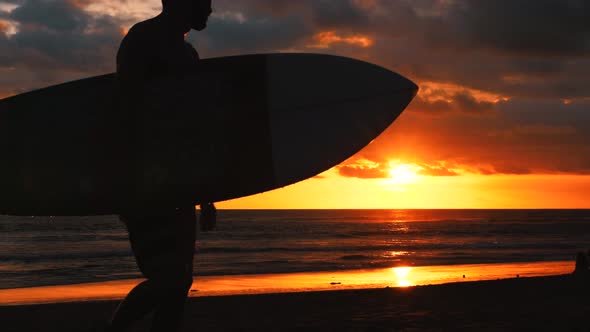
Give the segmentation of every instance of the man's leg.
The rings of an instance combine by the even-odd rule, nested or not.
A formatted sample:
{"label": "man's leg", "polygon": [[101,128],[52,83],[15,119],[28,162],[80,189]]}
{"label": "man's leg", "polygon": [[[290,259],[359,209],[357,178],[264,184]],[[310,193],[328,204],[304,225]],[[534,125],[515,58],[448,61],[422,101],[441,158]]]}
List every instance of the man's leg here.
{"label": "man's leg", "polygon": [[168,266],[167,271],[145,281],[136,286],[127,296],[124,301],[120,304],[112,321],[111,326],[112,331],[124,331],[137,321],[154,310],[153,322],[151,331],[155,332],[164,331],[179,331],[184,313],[184,308],[188,292],[192,284],[192,273],[172,269],[172,264],[161,264],[161,266]]}
{"label": "man's leg", "polygon": [[151,332],[172,331],[179,331],[183,320],[184,312],[187,296],[193,281],[192,277],[193,273],[193,263],[195,244],[196,220],[195,210],[194,206],[181,208],[176,210],[175,217],[175,225],[176,239],[173,263],[166,272],[158,275],[157,286],[162,297],[155,310]]}
{"label": "man's leg", "polygon": [[115,332],[121,332],[125,331],[135,322],[139,320],[153,310],[158,302],[155,289],[152,282],[149,279],[139,284],[131,290],[123,301],[119,305],[112,318],[110,325],[110,331]]}
{"label": "man's leg", "polygon": [[179,331],[183,320],[186,301],[188,293],[192,284],[192,273],[181,272],[174,276],[172,280],[168,280],[163,284],[156,286],[157,293],[161,295],[159,301],[156,305],[153,318],[151,332],[175,331]]}
{"label": "man's leg", "polygon": [[[161,235],[157,230],[157,223],[159,218],[146,215],[142,213],[130,213],[120,216],[121,221],[126,225],[129,236],[129,240],[138,266],[143,275],[147,279],[139,284],[130,291],[124,300],[120,303],[113,316],[111,322],[111,331],[116,332],[125,331],[134,323],[152,311],[153,311],[159,301],[156,287],[147,274],[144,267],[151,258],[152,253],[157,250],[151,242],[158,243],[158,239]],[[170,222],[165,220],[160,220],[161,223]]]}
{"label": "man's leg", "polygon": [[192,283],[192,262],[194,255],[195,229],[195,212],[194,207],[175,210],[172,214],[145,217],[123,218],[129,230],[131,243],[139,268],[147,279],[132,290],[118,308],[112,320],[112,331],[123,331],[136,321],[155,309],[152,331],[175,331],[180,328],[187,294]]}

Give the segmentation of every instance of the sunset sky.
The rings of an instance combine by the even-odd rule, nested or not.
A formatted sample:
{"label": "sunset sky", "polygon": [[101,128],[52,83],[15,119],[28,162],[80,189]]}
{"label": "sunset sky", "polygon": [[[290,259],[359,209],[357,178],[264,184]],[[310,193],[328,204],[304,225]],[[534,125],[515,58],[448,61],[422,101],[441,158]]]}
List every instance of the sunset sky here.
{"label": "sunset sky", "polygon": [[[590,46],[590,2],[585,0],[218,0],[213,0],[215,12],[206,31],[190,34],[188,38],[203,58],[262,52],[311,52],[348,56],[378,64],[408,77],[421,87],[418,97],[394,124],[369,146],[344,163],[314,178],[280,190],[219,204],[220,208],[590,208]],[[124,34],[134,23],[157,14],[162,6],[159,0],[0,0],[0,98],[53,84],[115,71],[115,53]]]}

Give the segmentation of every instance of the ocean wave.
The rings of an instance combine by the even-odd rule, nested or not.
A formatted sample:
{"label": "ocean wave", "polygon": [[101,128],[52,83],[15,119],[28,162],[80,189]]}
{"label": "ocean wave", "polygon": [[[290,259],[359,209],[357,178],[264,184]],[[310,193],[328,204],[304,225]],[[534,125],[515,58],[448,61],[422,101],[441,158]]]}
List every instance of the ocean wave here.
{"label": "ocean wave", "polygon": [[[587,250],[590,237],[590,211],[560,210],[556,211],[530,210],[438,210],[302,211],[220,211],[217,231],[208,233],[199,233],[195,261],[196,273],[201,275],[304,272],[389,267],[401,265],[437,265],[573,259],[576,251]],[[116,279],[123,275],[139,275],[123,224],[112,218],[65,218],[41,219],[0,217],[0,280],[2,284],[34,286],[35,285]]]}

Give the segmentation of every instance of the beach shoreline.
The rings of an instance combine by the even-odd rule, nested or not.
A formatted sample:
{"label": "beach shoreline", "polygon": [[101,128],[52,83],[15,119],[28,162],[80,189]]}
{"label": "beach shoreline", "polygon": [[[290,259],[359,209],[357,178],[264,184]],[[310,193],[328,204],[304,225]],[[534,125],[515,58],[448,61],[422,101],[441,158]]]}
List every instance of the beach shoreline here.
{"label": "beach shoreline", "polygon": [[[461,282],[547,276],[572,273],[575,263],[570,261],[558,261],[556,262],[530,262],[428,266],[404,266],[376,269],[308,272],[273,274],[213,276],[197,276],[189,293],[190,297],[292,293],[337,290],[374,289],[390,287],[402,287],[443,284]],[[142,279],[131,279],[81,284],[8,289],[0,289],[0,306],[114,300],[120,300]]]}
{"label": "beach shoreline", "polygon": [[[457,282],[438,285],[405,287],[245,295],[209,296],[190,298],[187,305],[184,331],[403,331],[482,331],[587,331],[590,327],[590,279],[586,276],[567,275],[466,282]],[[119,301],[110,300],[36,305],[0,306],[0,319],[3,331],[87,331],[100,322],[106,321]],[[133,331],[145,331],[149,323],[149,316],[134,327]]]}

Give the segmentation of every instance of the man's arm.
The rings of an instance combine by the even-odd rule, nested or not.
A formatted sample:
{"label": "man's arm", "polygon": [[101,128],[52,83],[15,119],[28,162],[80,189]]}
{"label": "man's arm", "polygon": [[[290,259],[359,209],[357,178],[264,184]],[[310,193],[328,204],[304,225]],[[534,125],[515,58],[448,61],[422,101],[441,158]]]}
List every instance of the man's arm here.
{"label": "man's arm", "polygon": [[138,32],[136,27],[134,26],[124,38],[117,54],[117,77],[121,89],[128,91],[136,91],[144,85],[148,77],[148,63],[149,51],[146,47],[146,43],[142,39],[142,34]]}

